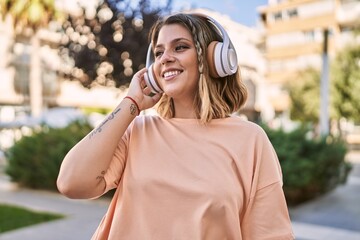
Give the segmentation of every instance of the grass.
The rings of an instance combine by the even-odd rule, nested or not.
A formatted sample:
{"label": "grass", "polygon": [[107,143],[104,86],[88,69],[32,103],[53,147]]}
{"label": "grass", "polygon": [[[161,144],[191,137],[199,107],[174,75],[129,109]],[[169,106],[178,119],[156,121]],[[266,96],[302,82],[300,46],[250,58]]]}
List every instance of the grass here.
{"label": "grass", "polygon": [[0,204],[0,234],[8,231],[40,223],[54,220],[59,219],[64,217],[63,215],[44,212],[33,211],[28,209],[16,206],[4,204]]}

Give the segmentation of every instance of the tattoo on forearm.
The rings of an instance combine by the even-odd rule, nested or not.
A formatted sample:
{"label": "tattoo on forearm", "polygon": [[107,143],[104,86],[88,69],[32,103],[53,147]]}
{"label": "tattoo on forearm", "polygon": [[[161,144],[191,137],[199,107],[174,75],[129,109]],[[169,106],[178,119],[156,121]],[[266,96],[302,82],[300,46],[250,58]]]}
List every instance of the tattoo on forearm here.
{"label": "tattoo on forearm", "polygon": [[132,115],[136,115],[137,111],[138,111],[136,106],[134,105],[136,104],[131,104],[130,107],[130,112]]}
{"label": "tattoo on forearm", "polygon": [[102,174],[98,176],[97,175],[96,180],[98,180],[104,179],[104,174],[105,176],[106,171],[102,171],[101,173]]}
{"label": "tattoo on forearm", "polygon": [[105,124],[111,120],[115,118],[115,116],[121,109],[122,108],[118,108],[114,110],[102,123],[89,134],[89,138],[91,139],[94,135],[101,132]]}

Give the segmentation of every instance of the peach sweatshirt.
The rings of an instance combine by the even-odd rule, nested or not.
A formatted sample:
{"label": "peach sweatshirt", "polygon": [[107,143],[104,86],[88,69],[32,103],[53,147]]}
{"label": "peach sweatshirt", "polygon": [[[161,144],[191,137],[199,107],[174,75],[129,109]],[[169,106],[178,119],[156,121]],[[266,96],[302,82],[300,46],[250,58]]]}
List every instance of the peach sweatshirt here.
{"label": "peach sweatshirt", "polygon": [[93,236],[93,240],[213,240],[285,240],[294,239],[288,212],[282,188],[282,178],[281,169],[275,152],[264,131],[256,124],[233,117],[213,120],[208,125],[202,125],[195,119],[166,119],[156,116],[140,116],[133,121],[119,143],[110,166],[105,175],[106,187],[105,192],[113,188],[117,189],[106,214]]}

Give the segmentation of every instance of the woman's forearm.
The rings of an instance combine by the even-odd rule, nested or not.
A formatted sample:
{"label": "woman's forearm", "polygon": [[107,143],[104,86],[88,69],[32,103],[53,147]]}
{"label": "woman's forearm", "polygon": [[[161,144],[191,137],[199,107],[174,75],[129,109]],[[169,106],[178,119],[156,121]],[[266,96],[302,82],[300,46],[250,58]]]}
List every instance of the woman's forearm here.
{"label": "woman's forearm", "polygon": [[139,110],[135,104],[130,99],[125,98],[112,113],[107,116],[105,120],[72,148],[65,157],[61,166],[57,181],[57,185],[60,192],[71,198],[90,198],[98,196],[103,193],[105,186],[104,175],[108,168],[113,155],[118,143],[129,125],[137,115]]}

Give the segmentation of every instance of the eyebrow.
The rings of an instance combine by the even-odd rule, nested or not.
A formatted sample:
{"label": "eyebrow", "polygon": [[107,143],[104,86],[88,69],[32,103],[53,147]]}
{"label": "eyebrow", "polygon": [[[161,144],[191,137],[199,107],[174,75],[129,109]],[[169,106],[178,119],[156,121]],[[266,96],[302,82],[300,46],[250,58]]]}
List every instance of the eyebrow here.
{"label": "eyebrow", "polygon": [[[171,41],[172,44],[180,41],[186,41],[191,43],[192,41],[186,38],[176,38]],[[155,47],[155,48],[162,47],[163,47],[163,44],[157,44]]]}

